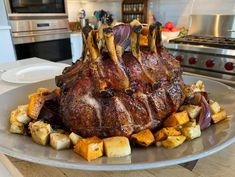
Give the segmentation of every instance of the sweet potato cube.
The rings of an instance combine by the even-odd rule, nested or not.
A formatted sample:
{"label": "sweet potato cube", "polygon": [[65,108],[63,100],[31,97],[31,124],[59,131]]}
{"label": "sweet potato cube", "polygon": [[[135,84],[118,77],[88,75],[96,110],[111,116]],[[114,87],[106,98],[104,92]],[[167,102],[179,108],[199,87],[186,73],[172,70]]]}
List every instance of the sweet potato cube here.
{"label": "sweet potato cube", "polygon": [[162,141],[162,146],[166,148],[170,148],[168,149],[174,148],[182,144],[186,139],[186,137],[182,135],[178,135],[180,136],[169,136],[166,140]]}
{"label": "sweet potato cube", "polygon": [[181,111],[183,112],[174,113],[164,121],[164,126],[167,127],[173,127],[185,124],[185,123],[189,122],[189,118],[187,112],[185,111]]}
{"label": "sweet potato cube", "polygon": [[161,141],[166,140],[168,136],[176,136],[181,135],[181,132],[177,130],[173,127],[168,127],[166,128],[162,128],[162,129],[158,131],[154,134],[156,142],[157,141]]}
{"label": "sweet potato cube", "polygon": [[38,117],[43,106],[45,101],[44,96],[43,96],[39,94],[33,94],[29,97],[29,101],[28,112],[27,112],[29,117],[31,117],[33,119],[37,119],[37,117]]}
{"label": "sweet potato cube", "polygon": [[94,137],[83,139],[80,140],[74,147],[74,151],[80,155],[84,158],[89,161],[96,159],[102,156],[103,156],[103,141],[97,137],[94,136]]}
{"label": "sweet potato cube", "polygon": [[214,123],[218,123],[220,121],[225,120],[223,119],[227,118],[227,114],[225,110],[223,110],[217,113],[212,115],[212,119]]}
{"label": "sweet potato cube", "polygon": [[143,130],[137,133],[132,135],[131,138],[131,140],[140,145],[143,146],[147,147],[147,146],[151,145],[154,141],[155,140],[153,135],[151,131],[148,129],[144,130]]}
{"label": "sweet potato cube", "polygon": [[50,90],[46,88],[41,87],[37,89],[36,93],[41,94],[46,94],[50,93]]}

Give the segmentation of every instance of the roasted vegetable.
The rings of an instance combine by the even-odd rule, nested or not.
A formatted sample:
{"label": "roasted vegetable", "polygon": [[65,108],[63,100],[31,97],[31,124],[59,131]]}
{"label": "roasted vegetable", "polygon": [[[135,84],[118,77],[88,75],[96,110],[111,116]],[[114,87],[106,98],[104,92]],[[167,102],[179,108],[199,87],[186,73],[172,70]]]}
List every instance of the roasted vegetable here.
{"label": "roasted vegetable", "polygon": [[213,115],[214,114],[220,112],[221,108],[219,104],[217,104],[219,103],[212,100],[209,101],[211,111]]}
{"label": "roasted vegetable", "polygon": [[196,119],[192,119],[187,123],[182,126],[184,127],[195,127],[197,124]]}
{"label": "roasted vegetable", "polygon": [[28,124],[31,120],[29,116],[27,114],[28,109],[28,105],[22,105],[18,106],[16,115],[16,119],[20,122],[24,124]]}
{"label": "roasted vegetable", "polygon": [[170,136],[165,140],[161,142],[162,146],[166,148],[170,148],[168,149],[174,148],[182,144],[186,139],[186,137],[182,135],[178,135],[180,136]]}
{"label": "roasted vegetable", "polygon": [[177,130],[173,127],[165,127],[167,128],[162,128],[162,129],[158,131],[154,134],[156,142],[157,141],[161,141],[166,140],[168,136],[176,136],[181,135],[181,132]]}
{"label": "roasted vegetable", "polygon": [[212,115],[212,119],[214,123],[217,123],[227,118],[227,114],[225,110],[221,110],[221,111]]}
{"label": "roasted vegetable", "polygon": [[40,94],[32,94],[29,98],[28,114],[29,117],[33,119],[37,119],[44,104],[45,100],[44,96]]}
{"label": "roasted vegetable", "polygon": [[199,80],[194,84],[192,85],[193,91],[194,92],[205,92],[205,87],[204,83],[200,80]]}
{"label": "roasted vegetable", "polygon": [[201,109],[201,107],[200,106],[192,105],[184,105],[180,107],[181,112],[182,111],[186,111],[191,119],[194,119],[198,117],[200,113]]}
{"label": "roasted vegetable", "polygon": [[65,134],[59,133],[51,133],[50,136],[50,144],[54,149],[59,150],[66,149],[70,148],[70,141],[69,137]]}
{"label": "roasted vegetable", "polygon": [[104,143],[104,150],[107,157],[121,157],[126,156],[130,154],[131,154],[131,150],[128,138],[119,136],[115,136],[117,137],[112,137],[103,139]]}
{"label": "roasted vegetable", "polygon": [[167,127],[174,127],[185,124],[185,123],[189,122],[189,118],[187,112],[185,111],[181,111],[183,112],[174,113],[164,121],[164,126]]}
{"label": "roasted vegetable", "polygon": [[49,140],[49,136],[52,131],[53,131],[50,125],[50,124],[45,123],[41,121],[37,121],[33,123],[31,122],[29,123],[29,127],[30,131],[33,141],[37,143],[37,144],[44,145],[48,144]]}
{"label": "roasted vegetable", "polygon": [[210,126],[211,121],[212,117],[210,107],[206,100],[204,96],[202,96],[201,103],[202,110],[201,111],[199,116],[198,123],[200,126],[201,130],[203,130]]}
{"label": "roasted vegetable", "polygon": [[23,134],[25,133],[24,124],[20,122],[16,119],[17,114],[17,110],[18,109],[14,110],[11,112],[10,119],[10,132],[13,133],[19,134]]}
{"label": "roasted vegetable", "polygon": [[201,132],[200,125],[194,125],[196,126],[183,127],[181,130],[182,133],[186,138],[191,140],[201,136]]}
{"label": "roasted vegetable", "polygon": [[45,88],[41,88],[43,87],[37,89],[36,93],[44,95],[42,94],[49,94],[50,93],[49,89]]}
{"label": "roasted vegetable", "polygon": [[74,147],[74,151],[80,155],[84,158],[89,161],[96,159],[102,156],[103,156],[103,141],[97,137],[90,137],[92,138],[83,139],[79,141],[78,142]]}
{"label": "roasted vegetable", "polygon": [[75,145],[76,145],[78,141],[82,139],[82,137],[78,135],[73,132],[71,133],[70,133],[69,137],[70,139],[74,146]]}
{"label": "roasted vegetable", "polygon": [[144,130],[143,130],[137,133],[132,135],[131,138],[132,141],[142,146],[146,147],[152,144],[154,141],[155,140],[153,135],[151,131],[148,129]]}

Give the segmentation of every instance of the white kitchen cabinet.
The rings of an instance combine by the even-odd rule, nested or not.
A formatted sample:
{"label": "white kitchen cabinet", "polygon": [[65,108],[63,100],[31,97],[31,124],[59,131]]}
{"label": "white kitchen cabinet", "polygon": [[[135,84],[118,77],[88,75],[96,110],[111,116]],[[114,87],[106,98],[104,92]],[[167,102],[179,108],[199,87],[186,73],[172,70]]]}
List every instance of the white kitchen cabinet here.
{"label": "white kitchen cabinet", "polygon": [[72,33],[70,36],[71,45],[72,55],[72,61],[73,63],[77,61],[79,58],[80,60],[80,58],[82,54],[82,46],[83,48],[82,41],[82,35],[79,31],[79,33]]}
{"label": "white kitchen cabinet", "polygon": [[8,25],[8,21],[4,4],[4,1],[0,1],[0,63],[5,63],[13,61],[17,60],[16,59],[16,57],[13,42],[11,37],[11,33],[10,31],[11,27]]}

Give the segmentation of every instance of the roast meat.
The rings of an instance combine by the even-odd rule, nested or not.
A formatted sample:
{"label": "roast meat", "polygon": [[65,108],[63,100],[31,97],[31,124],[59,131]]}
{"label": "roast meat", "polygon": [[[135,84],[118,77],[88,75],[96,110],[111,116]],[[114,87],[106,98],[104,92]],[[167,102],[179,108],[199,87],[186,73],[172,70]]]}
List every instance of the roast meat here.
{"label": "roast meat", "polygon": [[[56,77],[56,85],[61,88],[60,109],[62,120],[67,129],[79,134],[84,137],[99,136],[97,137],[124,136],[128,137],[134,133],[147,128],[154,129],[160,126],[164,119],[177,110],[183,102],[185,97],[184,91],[184,84],[181,75],[182,73],[179,62],[163,48],[161,42],[160,23],[152,24],[149,28],[143,27],[138,21],[134,21],[130,24],[124,24],[116,26],[112,28],[104,25],[97,31],[89,31],[83,34],[83,51],[82,58],[72,66],[65,69],[62,75]],[[142,32],[148,30],[148,43],[144,46],[140,46]]]}

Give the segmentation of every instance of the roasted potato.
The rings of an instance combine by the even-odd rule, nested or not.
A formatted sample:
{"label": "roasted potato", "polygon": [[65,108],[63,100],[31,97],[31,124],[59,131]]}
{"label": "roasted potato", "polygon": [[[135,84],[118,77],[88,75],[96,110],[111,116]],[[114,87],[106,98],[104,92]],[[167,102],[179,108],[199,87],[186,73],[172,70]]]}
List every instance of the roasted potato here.
{"label": "roasted potato", "polygon": [[169,137],[165,140],[161,142],[162,146],[166,148],[170,148],[169,149],[177,147],[183,143],[186,139],[186,137],[182,135],[178,135],[180,136],[167,136]]}
{"label": "roasted potato", "polygon": [[191,140],[201,136],[201,132],[200,125],[194,125],[196,126],[184,127],[181,129],[182,134],[186,137],[186,138]]}
{"label": "roasted potato", "polygon": [[198,117],[200,113],[201,109],[201,107],[200,106],[192,105],[184,105],[180,107],[181,112],[182,111],[186,111],[191,119],[194,119]]}
{"label": "roasted potato", "polygon": [[45,123],[41,121],[37,121],[33,123],[31,122],[30,121],[29,127],[32,138],[35,143],[42,145],[47,145],[49,141],[50,136],[49,136],[52,131],[53,131],[50,125],[50,124]]}
{"label": "roasted potato", "polygon": [[28,113],[27,111],[27,113],[29,117],[33,119],[37,119],[44,104],[45,100],[44,96],[40,94],[32,94],[29,99]]}
{"label": "roasted potato", "polygon": [[130,154],[131,154],[131,149],[128,138],[119,136],[115,136],[117,137],[112,137],[103,139],[104,143],[104,150],[107,157],[121,157],[126,156]]}
{"label": "roasted potato", "polygon": [[22,105],[18,106],[17,110],[16,119],[20,122],[24,124],[28,124],[31,120],[31,119],[27,114],[28,109],[28,105]]}
{"label": "roasted potato", "polygon": [[94,136],[94,137],[83,139],[79,141],[78,142],[74,147],[74,151],[80,155],[84,158],[89,161],[96,159],[102,156],[103,156],[103,141],[97,137]]}
{"label": "roasted potato", "polygon": [[197,124],[196,119],[191,119],[190,121],[183,125],[183,127],[195,127]]}
{"label": "roasted potato", "polygon": [[70,141],[69,137],[65,134],[59,133],[51,133],[50,136],[50,143],[51,147],[52,147],[57,150],[67,149],[70,148]]}
{"label": "roasted potato", "polygon": [[150,145],[155,141],[154,137],[152,133],[149,129],[145,129],[147,130],[143,130],[137,133],[132,135],[131,138],[132,141],[142,146],[146,147]]}
{"label": "roasted potato", "polygon": [[227,114],[225,110],[221,110],[221,111],[212,115],[212,119],[214,123],[217,123],[227,118]]}
{"label": "roasted potato", "polygon": [[71,133],[70,133],[69,137],[73,145],[76,145],[78,141],[82,139],[82,137],[78,135],[73,132]]}
{"label": "roasted potato", "polygon": [[166,140],[168,136],[176,136],[181,135],[181,132],[177,130],[173,127],[165,127],[167,128],[163,128],[158,131],[154,134],[156,142],[157,141],[161,141]]}
{"label": "roasted potato", "polygon": [[165,120],[163,124],[164,124],[164,127],[174,127],[185,124],[188,122],[189,122],[189,118],[187,113],[186,111],[182,111],[182,112],[173,113],[172,115]]}
{"label": "roasted potato", "polygon": [[205,92],[205,87],[204,83],[200,80],[199,80],[194,84],[192,85],[193,89],[193,92]]}
{"label": "roasted potato", "polygon": [[17,114],[17,110],[18,109],[14,110],[11,112],[10,119],[10,127],[9,131],[12,133],[20,134],[24,134],[25,133],[25,129],[24,124],[20,122],[16,119]]}
{"label": "roasted potato", "polygon": [[219,103],[212,100],[210,100],[209,103],[212,114],[215,114],[221,111],[221,108],[219,104],[217,104]]}
{"label": "roasted potato", "polygon": [[38,88],[36,92],[36,93],[41,94],[49,94],[50,92],[50,90],[46,88]]}

